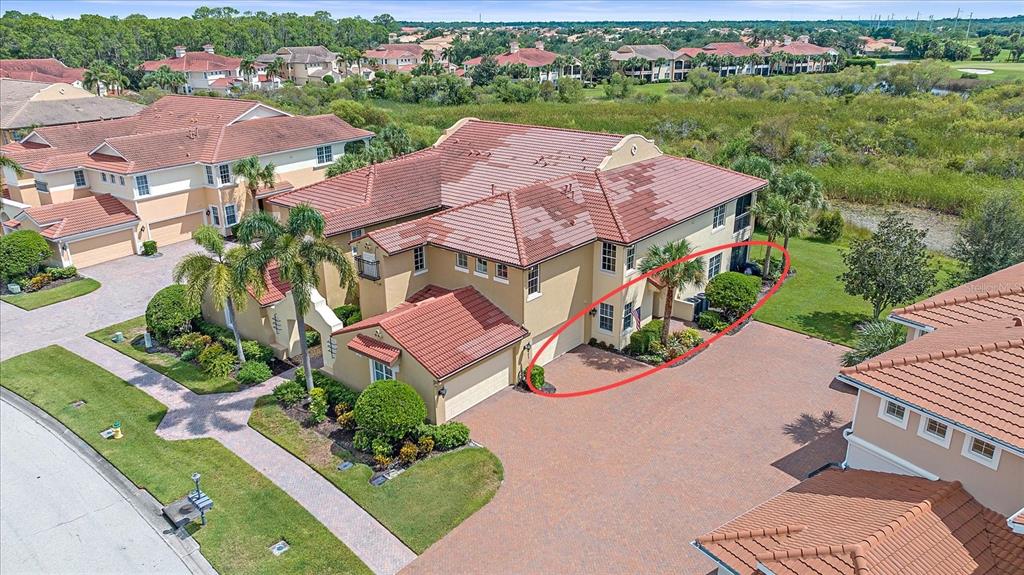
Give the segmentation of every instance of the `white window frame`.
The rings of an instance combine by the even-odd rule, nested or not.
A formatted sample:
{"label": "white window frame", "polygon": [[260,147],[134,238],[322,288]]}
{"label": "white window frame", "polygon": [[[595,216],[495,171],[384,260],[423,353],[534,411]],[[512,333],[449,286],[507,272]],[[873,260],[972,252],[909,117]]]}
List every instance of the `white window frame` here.
{"label": "white window frame", "polygon": [[205,172],[207,184],[211,186],[216,186],[217,184],[214,176],[213,167],[210,165],[205,165]]}
{"label": "white window frame", "polygon": [[216,205],[210,205],[209,208],[211,224],[217,227],[221,227],[221,220],[219,211],[219,207]]}
{"label": "white window frame", "polygon": [[87,182],[84,170],[79,169],[73,171],[73,176],[75,180],[75,189],[87,187]]}
{"label": "white window frame", "polygon": [[38,180],[40,179],[35,179],[34,186],[37,191],[45,193],[49,193],[48,183],[44,181]]}
{"label": "white window frame", "polygon": [[[947,423],[938,419],[921,414],[919,420],[918,435],[923,438],[944,448],[949,448],[953,433],[952,427]],[[945,436],[941,437],[934,434],[927,430],[928,424],[933,421],[940,425],[945,426],[946,430]]]}
{"label": "white window frame", "polygon": [[529,267],[526,274],[527,288],[527,301],[531,301],[541,296],[541,279],[540,275],[539,264]]}
{"label": "white window frame", "polygon": [[726,205],[721,205],[714,208],[712,218],[713,218],[712,225],[712,231],[718,231],[724,228],[726,223]]}
{"label": "white window frame", "polygon": [[414,275],[419,275],[427,272],[428,271],[426,259],[425,246],[418,246],[413,248],[412,255],[413,253],[413,263]]}
{"label": "white window frame", "polygon": [[617,247],[615,244],[608,242],[602,242],[600,258],[600,270],[607,273],[615,273],[617,266]]}
{"label": "white window frame", "polygon": [[328,145],[316,147],[316,166],[324,166],[333,163],[333,147],[329,143]]}
{"label": "white window frame", "polygon": [[[969,433],[965,433],[962,450],[962,455],[965,457],[994,470],[998,469],[1002,448],[992,441],[980,436]],[[990,444],[994,447],[992,459],[988,459],[981,455],[976,453],[971,449],[975,440]]]}
{"label": "white window frame", "polygon": [[722,267],[722,253],[718,253],[708,258],[707,279],[709,280],[721,273]]}
{"label": "white window frame", "polygon": [[[614,328],[614,305],[602,302],[598,306],[597,322],[598,330],[607,333],[612,333]],[[606,329],[602,324],[606,319],[610,327]]]}
{"label": "white window frame", "polygon": [[[371,383],[374,382],[384,380],[395,380],[395,370],[389,365],[374,359],[370,359],[370,367]],[[379,374],[382,377],[378,377]]]}
{"label": "white window frame", "polygon": [[508,268],[507,264],[499,263],[495,263],[495,269],[494,280],[500,283],[509,284],[508,275]]}
{"label": "white window frame", "polygon": [[[350,242],[354,241],[365,234],[363,227],[350,232]],[[351,247],[352,254],[354,255],[358,254],[358,246],[354,244]]]}
{"label": "white window frame", "polygon": [[119,180],[119,185],[123,186],[125,185],[125,181],[124,176],[118,176]]}
{"label": "white window frame", "polygon": [[[239,220],[237,206],[232,203],[224,204],[224,221],[225,229],[237,225]],[[233,218],[233,222],[229,221]]]}
{"label": "white window frame", "polygon": [[468,272],[468,255],[464,253],[460,252],[456,252],[455,257],[455,269],[462,272]]}
{"label": "white window frame", "polygon": [[625,267],[627,271],[636,271],[636,244],[632,244],[625,248]]}
{"label": "white window frame", "polygon": [[219,185],[227,185],[231,183],[231,165],[226,163],[218,165],[218,179]]}
{"label": "white window frame", "polygon": [[476,257],[475,260],[474,275],[485,278],[489,277],[489,264],[488,260],[482,258]]}
{"label": "white window frame", "polygon": [[107,182],[107,173],[103,172],[101,172],[101,178],[102,182]]}
{"label": "white window frame", "polygon": [[[883,397],[880,402],[878,417],[902,429],[907,429],[909,417],[909,409],[907,406],[900,403]],[[903,417],[900,419],[888,413],[887,407],[890,403],[903,409]]]}
{"label": "white window frame", "polygon": [[151,192],[148,181],[148,176],[144,174],[142,175],[135,175],[135,184],[138,196],[148,196]]}
{"label": "white window frame", "polygon": [[[631,301],[625,302],[622,317],[622,333],[625,334],[632,332],[636,327],[634,324],[633,311],[635,304]],[[627,327],[627,320],[629,324]]]}

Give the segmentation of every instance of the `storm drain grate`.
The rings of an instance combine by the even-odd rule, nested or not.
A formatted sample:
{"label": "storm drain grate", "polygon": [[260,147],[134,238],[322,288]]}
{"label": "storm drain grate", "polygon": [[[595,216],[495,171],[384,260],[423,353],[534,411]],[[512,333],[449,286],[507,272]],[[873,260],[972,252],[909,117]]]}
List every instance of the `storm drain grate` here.
{"label": "storm drain grate", "polygon": [[279,556],[286,552],[290,547],[288,543],[284,540],[282,540],[277,543],[273,545],[269,548],[274,556]]}

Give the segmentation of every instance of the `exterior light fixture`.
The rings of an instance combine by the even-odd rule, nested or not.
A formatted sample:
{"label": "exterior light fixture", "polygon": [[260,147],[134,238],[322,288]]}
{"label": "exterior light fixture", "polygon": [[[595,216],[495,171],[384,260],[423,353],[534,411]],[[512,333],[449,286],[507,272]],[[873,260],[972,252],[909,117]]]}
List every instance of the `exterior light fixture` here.
{"label": "exterior light fixture", "polygon": [[443,398],[446,396],[447,392],[446,387],[441,387],[438,391],[438,396]]}

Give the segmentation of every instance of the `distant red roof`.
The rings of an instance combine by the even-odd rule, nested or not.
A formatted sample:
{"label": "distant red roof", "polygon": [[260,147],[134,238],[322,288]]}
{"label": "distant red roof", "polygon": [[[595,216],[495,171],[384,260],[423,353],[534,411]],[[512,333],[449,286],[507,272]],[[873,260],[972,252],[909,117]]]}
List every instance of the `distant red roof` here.
{"label": "distant red roof", "polygon": [[[500,66],[522,63],[531,68],[539,67],[553,64],[559,54],[552,52],[536,48],[521,48],[516,51],[494,56],[496,63]],[[484,57],[477,57],[465,61],[464,66],[478,66],[482,61]]]}
{"label": "distant red roof", "polygon": [[27,208],[24,213],[43,228],[40,233],[46,238],[57,239],[128,223],[139,221],[138,217],[126,206],[113,196],[101,194],[77,199],[67,202]]}
{"label": "distant red roof", "polygon": [[354,337],[347,345],[348,349],[390,365],[400,356],[401,350],[381,341],[365,335],[360,334]]}
{"label": "distant red roof", "polygon": [[193,72],[204,72],[227,71],[232,72],[238,69],[242,59],[233,57],[209,53],[205,51],[196,52],[187,52],[181,57],[171,57],[153,61],[146,61],[139,67],[145,71],[155,71],[166,64],[172,71]]}
{"label": "distant red roof", "polygon": [[919,325],[934,328],[941,328],[996,319],[1024,316],[1024,263],[1020,263],[939,294],[909,306],[893,310],[890,316]]}
{"label": "distant red roof", "polygon": [[[466,287],[452,291],[431,285],[418,292],[394,309],[339,329],[335,334],[346,333],[377,326],[386,332],[407,352],[436,378],[442,379],[471,364],[513,344],[527,336],[528,332],[472,287]],[[377,348],[370,349],[370,344],[365,339],[355,344],[361,354],[393,352]]]}
{"label": "distant red roof", "polygon": [[69,68],[55,58],[41,58],[39,59],[6,59],[0,60],[0,77],[41,82],[54,83],[60,82],[67,83],[81,82],[86,68]]}
{"label": "distant red roof", "polygon": [[932,481],[923,478],[859,470],[832,470],[827,470],[760,505],[707,534],[698,537],[694,544],[739,575],[790,574],[841,575],[902,575],[919,574],[968,575],[1010,575],[1024,572],[1024,538],[1011,532],[1005,517],[981,505],[958,482]]}
{"label": "distant red roof", "polygon": [[263,272],[264,281],[266,288],[262,294],[258,297],[252,287],[247,287],[248,293],[259,303],[261,307],[265,307],[283,300],[285,296],[291,289],[291,284],[281,278],[280,271],[276,262],[272,262]]}

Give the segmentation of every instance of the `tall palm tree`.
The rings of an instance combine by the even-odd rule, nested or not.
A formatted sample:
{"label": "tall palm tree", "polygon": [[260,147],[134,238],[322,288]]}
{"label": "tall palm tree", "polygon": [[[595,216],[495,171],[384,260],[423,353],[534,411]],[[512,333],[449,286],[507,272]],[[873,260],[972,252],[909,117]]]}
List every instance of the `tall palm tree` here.
{"label": "tall palm tree", "polygon": [[347,61],[356,63],[358,73],[361,77],[363,72],[362,65],[363,60],[362,56],[362,52],[356,48],[352,47],[347,47],[342,50],[346,55]]}
{"label": "tall palm tree", "polygon": [[790,209],[791,219],[787,228],[783,233],[784,241],[784,246],[788,248],[788,241],[792,235],[798,235],[803,226],[810,218],[810,211],[814,209],[820,209],[827,206],[820,182],[816,177],[804,170],[795,170],[776,179],[772,184],[773,191],[784,197],[791,205]]}
{"label": "tall palm tree", "polygon": [[425,64],[429,67],[433,64],[436,58],[435,54],[432,50],[426,49],[428,50],[424,50],[421,59],[423,64]]}
{"label": "tall palm tree", "polygon": [[[703,260],[698,257],[666,268],[653,275],[664,285],[664,311],[661,338],[662,345],[667,345],[669,335],[675,292],[689,284],[699,288],[703,286],[705,281],[705,274]],[[693,253],[690,244],[684,239],[676,241],[667,243],[663,246],[651,246],[640,267],[641,272],[646,273]]]}
{"label": "tall palm tree", "polygon": [[282,280],[290,284],[296,315],[300,346],[307,389],[313,390],[312,368],[305,336],[306,326],[304,318],[311,305],[311,292],[317,289],[319,281],[318,268],[326,264],[333,265],[339,272],[341,285],[347,285],[353,278],[352,265],[342,249],[328,241],[324,235],[325,222],[321,213],[306,203],[290,209],[286,222],[279,222],[266,212],[249,212],[236,227],[236,236],[249,249],[239,260],[235,269],[236,277],[254,286],[258,293],[265,289],[262,272],[275,262]]}
{"label": "tall palm tree", "polygon": [[107,84],[111,74],[110,66],[100,61],[95,61],[84,71],[82,84],[85,89],[96,92],[97,96],[101,95],[102,87]]}
{"label": "tall palm tree", "polygon": [[457,64],[454,61],[456,54],[455,48],[451,46],[447,46],[441,50],[441,55],[442,59],[450,64]]}
{"label": "tall palm tree", "polygon": [[[765,231],[769,242],[773,242],[788,229],[790,216],[790,202],[781,195],[769,192],[765,192],[752,207],[752,212],[757,222]],[[763,277],[769,278],[771,262],[771,247],[766,245],[763,267]]]}
{"label": "tall palm tree", "polygon": [[247,302],[246,285],[253,283],[249,278],[237,275],[237,263],[244,255],[247,248],[241,247],[226,248],[225,240],[214,226],[204,225],[192,233],[193,242],[205,249],[206,253],[198,252],[187,255],[174,267],[173,278],[176,283],[186,283],[186,298],[197,307],[204,297],[208,294],[217,310],[224,309],[226,322],[233,333],[236,345],[236,352],[240,362],[245,363],[245,358],[242,343],[235,319],[235,309],[243,310]]}
{"label": "tall palm tree", "polygon": [[265,165],[261,165],[258,156],[254,155],[237,161],[232,167],[233,171],[236,176],[236,183],[238,177],[244,178],[247,191],[254,200],[261,186],[272,187],[275,182],[275,168],[274,164],[269,162]]}
{"label": "tall palm tree", "polygon": [[17,176],[20,177],[24,175],[24,171],[22,167],[19,163],[8,156],[0,155],[0,168],[8,168],[14,171]]}
{"label": "tall palm tree", "polygon": [[255,61],[251,58],[243,58],[239,66],[239,71],[242,76],[247,80],[251,79],[251,78],[256,72]]}
{"label": "tall palm tree", "polygon": [[286,67],[284,60],[277,56],[273,61],[267,64],[266,71],[268,78],[280,78],[285,71]]}

